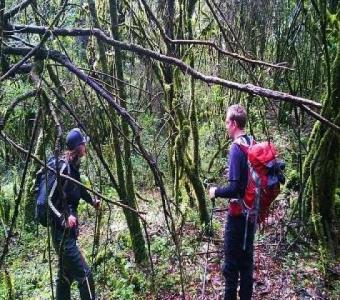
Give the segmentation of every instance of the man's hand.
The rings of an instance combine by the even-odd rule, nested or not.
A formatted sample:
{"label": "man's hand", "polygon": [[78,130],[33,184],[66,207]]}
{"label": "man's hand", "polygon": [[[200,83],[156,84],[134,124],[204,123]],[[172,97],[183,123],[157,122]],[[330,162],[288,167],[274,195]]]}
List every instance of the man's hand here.
{"label": "man's hand", "polygon": [[75,216],[71,215],[70,215],[67,220],[67,226],[68,228],[72,228],[76,227],[77,224],[77,220]]}
{"label": "man's hand", "polygon": [[214,199],[215,197],[215,192],[217,188],[218,187],[210,187],[209,190],[209,197],[210,199]]}
{"label": "man's hand", "polygon": [[94,197],[93,203],[93,207],[97,210],[100,208],[101,202],[99,199],[95,198]]}

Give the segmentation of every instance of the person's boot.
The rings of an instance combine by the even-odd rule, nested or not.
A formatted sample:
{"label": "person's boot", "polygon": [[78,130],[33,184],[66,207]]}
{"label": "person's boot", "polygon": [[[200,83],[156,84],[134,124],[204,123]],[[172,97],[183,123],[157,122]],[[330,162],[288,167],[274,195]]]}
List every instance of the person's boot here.
{"label": "person's boot", "polygon": [[70,283],[68,279],[61,275],[58,278],[56,281],[56,300],[69,300],[71,299],[70,292]]}
{"label": "person's boot", "polygon": [[80,296],[81,300],[94,300],[96,299],[95,294],[95,287],[93,277],[91,272],[87,274],[87,275],[83,280],[83,281],[78,283],[79,293],[80,291]]}

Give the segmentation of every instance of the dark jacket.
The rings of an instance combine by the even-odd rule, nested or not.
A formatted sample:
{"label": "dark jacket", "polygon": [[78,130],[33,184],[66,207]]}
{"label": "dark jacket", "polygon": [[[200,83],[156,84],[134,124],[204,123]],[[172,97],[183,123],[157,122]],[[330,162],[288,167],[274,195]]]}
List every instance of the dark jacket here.
{"label": "dark jacket", "polygon": [[[229,163],[228,167],[228,171],[229,175],[228,176],[229,184],[226,186],[218,187],[215,192],[215,197],[230,198],[243,198],[246,187],[248,178],[248,171],[247,158],[244,152],[240,148],[236,143],[232,143],[230,148],[229,155],[228,163]],[[250,138],[246,135],[244,135],[248,143],[250,143]]]}
{"label": "dark jacket", "polygon": [[[56,208],[60,213],[61,217],[56,216],[52,211],[51,215],[53,222],[57,229],[63,230],[65,227],[65,220],[67,216],[72,215],[77,218],[77,211],[79,203],[80,197],[88,203],[92,205],[93,201],[91,196],[86,189],[70,180],[64,178],[60,178],[60,182],[56,190],[52,200]],[[79,168],[79,164],[70,161],[65,169],[62,174],[67,175],[80,182],[81,182]]]}

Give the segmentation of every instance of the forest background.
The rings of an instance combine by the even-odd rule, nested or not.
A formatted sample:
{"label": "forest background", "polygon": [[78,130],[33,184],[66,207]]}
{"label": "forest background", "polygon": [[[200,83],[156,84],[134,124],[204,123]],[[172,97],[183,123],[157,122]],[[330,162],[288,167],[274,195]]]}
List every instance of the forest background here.
{"label": "forest background", "polygon": [[[29,0],[20,1],[0,0],[0,225],[0,299],[53,299],[57,260],[51,247],[48,230],[37,225],[34,216],[34,176],[51,154],[60,154],[65,147],[64,140],[68,129],[79,127],[90,137],[89,152],[82,169],[82,183],[102,200],[102,210],[96,214],[83,203],[80,207],[81,231],[80,244],[94,271],[100,299],[219,299],[223,292],[223,283],[220,272],[224,211],[216,213],[213,220],[214,236],[208,238],[211,206],[206,194],[206,183],[225,183],[223,176],[230,141],[226,138],[224,120],[227,105],[242,103],[247,109],[249,120],[246,129],[258,140],[273,140],[286,164],[286,183],[273,207],[272,220],[257,236],[255,299],[336,299],[340,292],[339,242],[340,198],[339,171],[340,91],[340,3],[335,0],[290,1],[246,0],[169,0],[151,1],[143,0],[51,1]],[[226,207],[226,200],[218,200],[218,207]],[[209,257],[204,257],[209,243],[210,249]]]}

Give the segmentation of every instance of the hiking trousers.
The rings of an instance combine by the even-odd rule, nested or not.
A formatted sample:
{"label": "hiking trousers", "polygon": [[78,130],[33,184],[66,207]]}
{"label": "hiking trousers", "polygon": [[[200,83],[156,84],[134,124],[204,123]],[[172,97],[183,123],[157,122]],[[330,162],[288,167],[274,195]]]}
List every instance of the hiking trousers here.
{"label": "hiking trousers", "polygon": [[52,231],[51,229],[53,244],[55,249],[59,257],[59,267],[56,288],[56,300],[71,300],[70,289],[73,281],[77,281],[81,300],[95,300],[95,289],[93,277],[90,269],[80,251],[77,242],[75,230],[66,229],[65,232],[52,226]]}
{"label": "hiking trousers", "polygon": [[253,257],[254,227],[254,223],[248,220],[248,225],[245,251],[243,248],[246,225],[246,218],[243,214],[239,216],[232,216],[228,214],[224,235],[224,249],[225,259],[223,269],[223,274],[225,278],[225,293],[224,300],[237,300],[237,293],[238,281],[240,278],[240,287],[239,294],[240,300],[250,300],[252,296],[253,282]]}

